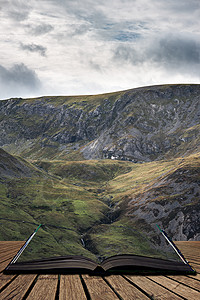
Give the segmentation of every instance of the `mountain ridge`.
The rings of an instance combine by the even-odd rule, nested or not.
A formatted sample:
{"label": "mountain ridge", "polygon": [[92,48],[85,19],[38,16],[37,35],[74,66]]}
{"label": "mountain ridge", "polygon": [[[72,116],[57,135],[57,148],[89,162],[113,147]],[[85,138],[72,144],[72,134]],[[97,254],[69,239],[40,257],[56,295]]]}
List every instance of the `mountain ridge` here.
{"label": "mountain ridge", "polygon": [[[4,133],[1,139],[0,146],[9,152],[19,154],[26,158],[47,157],[51,159],[59,155],[66,159],[70,156],[69,160],[73,160],[74,150],[76,150],[77,159],[96,159],[109,158],[127,160],[136,162],[149,161],[175,155],[174,150],[178,150],[178,155],[183,155],[192,149],[190,145],[199,149],[199,131],[200,103],[199,98],[200,85],[166,85],[153,87],[133,89],[126,91],[93,96],[51,97],[42,97],[35,99],[6,100],[0,103],[0,128]],[[19,148],[26,143],[25,150],[20,152]],[[70,103],[65,102],[65,99],[70,99]]]}

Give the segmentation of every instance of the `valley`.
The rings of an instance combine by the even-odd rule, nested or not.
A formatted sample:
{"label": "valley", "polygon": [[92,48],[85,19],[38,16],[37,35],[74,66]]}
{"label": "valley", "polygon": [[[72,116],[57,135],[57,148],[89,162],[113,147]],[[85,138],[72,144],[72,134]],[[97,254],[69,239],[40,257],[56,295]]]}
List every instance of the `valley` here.
{"label": "valley", "polygon": [[165,229],[174,240],[200,240],[200,226],[199,222],[200,208],[199,200],[200,190],[200,141],[199,137],[200,123],[200,85],[169,85],[149,87],[96,96],[58,97],[44,97],[33,99],[11,99],[0,101],[0,128],[1,132],[0,147],[0,225],[0,240],[22,240],[28,237],[38,224],[43,224],[37,235],[41,251],[53,255],[56,251],[57,255],[77,254],[100,260],[115,253],[140,253],[142,244],[144,253],[149,251],[149,243],[160,243],[156,224]]}

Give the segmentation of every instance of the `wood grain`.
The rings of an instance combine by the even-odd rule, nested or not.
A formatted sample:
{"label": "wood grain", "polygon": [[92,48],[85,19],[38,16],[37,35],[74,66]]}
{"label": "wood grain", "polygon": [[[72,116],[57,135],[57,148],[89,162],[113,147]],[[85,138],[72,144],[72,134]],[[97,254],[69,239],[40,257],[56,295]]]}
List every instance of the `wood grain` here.
{"label": "wood grain", "polygon": [[0,300],[6,300],[11,299],[20,300],[23,298],[36,276],[37,275],[30,274],[28,275],[20,275],[9,284],[6,288],[0,295]]}
{"label": "wood grain", "polygon": [[0,254],[2,251],[15,250],[19,250],[24,243],[26,242],[22,241],[0,241]]}
{"label": "wood grain", "polygon": [[10,260],[15,256],[20,248],[16,247],[18,248],[13,249],[5,250],[7,249],[3,250],[2,251],[1,253],[0,251],[0,262],[4,262],[4,261],[9,259]]}
{"label": "wood grain", "polygon": [[199,295],[199,292],[193,289],[171,279],[163,276],[148,276],[150,279],[166,288],[167,288],[171,291],[187,299],[198,299]]}
{"label": "wood grain", "polygon": [[4,275],[2,272],[0,275],[0,289],[1,289],[15,277],[17,275]]}
{"label": "wood grain", "polygon": [[125,279],[122,276],[118,275],[111,275],[113,276],[106,277],[106,279],[114,289],[123,299],[123,300],[138,299],[149,299],[149,297],[148,297],[134,286],[132,285]]}
{"label": "wood grain", "polygon": [[87,286],[90,296],[92,300],[105,300],[105,296],[106,298],[106,300],[115,300],[119,299],[109,286],[103,279],[103,278],[99,276],[95,276],[83,275],[82,276]]}
{"label": "wood grain", "polygon": [[193,278],[195,280],[199,280],[200,282],[200,274],[195,274],[197,275],[188,275],[188,277]]}
{"label": "wood grain", "polygon": [[177,296],[172,292],[170,292],[165,288],[160,286],[156,283],[143,276],[125,276],[135,284],[141,288],[147,293],[154,299],[159,300],[169,300],[173,299],[174,300],[178,299],[182,299],[181,297]]}
{"label": "wood grain", "polygon": [[199,281],[189,277],[185,276],[167,276],[167,277],[172,279],[180,283],[182,283],[192,288],[194,288],[198,290],[200,293],[200,283]]}
{"label": "wood grain", "polygon": [[29,300],[46,300],[46,299],[50,300],[54,300],[55,298],[57,288],[58,280],[58,275],[40,275],[38,278],[36,283],[31,291],[31,292],[27,298]]}
{"label": "wood grain", "polygon": [[6,268],[10,261],[10,259],[6,260],[4,262],[0,263],[0,272],[1,272]]}
{"label": "wood grain", "polygon": [[85,294],[81,280],[79,275],[61,275],[60,282],[60,287],[59,300],[79,300],[77,299],[83,300],[87,300],[87,298]]}
{"label": "wood grain", "polygon": [[0,262],[4,262],[4,261],[8,260],[12,261],[11,260],[17,253],[17,251],[12,251],[5,253],[0,256],[1,257]]}
{"label": "wood grain", "polygon": [[175,243],[180,250],[182,253],[183,251],[183,253],[185,257],[190,256],[195,256],[199,257],[200,255],[199,251],[200,247],[200,241],[179,241],[175,242]]}
{"label": "wood grain", "polygon": [[17,245],[22,245],[26,242],[24,241],[0,241],[0,249],[5,246],[8,247],[13,247],[11,246],[15,247]]}
{"label": "wood grain", "polygon": [[200,273],[200,265],[195,263],[191,263],[189,264],[193,267],[191,268],[194,268],[197,273]]}
{"label": "wood grain", "polygon": [[189,262],[189,264],[195,263],[199,265],[200,267],[200,259],[195,259],[191,258],[190,260],[190,257],[187,261]]}
{"label": "wood grain", "polygon": [[6,242],[8,241],[1,241],[0,244],[0,272],[4,270],[7,265],[8,265],[11,260],[17,253],[21,247],[21,246],[25,243],[21,241],[17,242],[13,241]]}

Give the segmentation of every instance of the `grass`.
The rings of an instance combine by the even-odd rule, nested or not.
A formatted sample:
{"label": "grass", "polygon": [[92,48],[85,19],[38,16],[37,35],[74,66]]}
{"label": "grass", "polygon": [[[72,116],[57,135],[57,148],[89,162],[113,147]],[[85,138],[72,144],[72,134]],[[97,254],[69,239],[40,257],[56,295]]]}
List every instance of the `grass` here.
{"label": "grass", "polygon": [[[161,247],[157,247],[149,238],[147,234],[142,231],[139,227],[134,225],[128,218],[124,217],[117,221],[112,224],[106,224],[97,226],[94,230],[92,230],[89,236],[89,239],[92,240],[92,245],[96,250],[96,252],[101,254],[100,259],[104,259],[113,255],[126,254],[131,254],[147,256],[155,257],[166,258],[166,256],[163,252]],[[86,244],[87,242],[87,235],[86,237]]]}
{"label": "grass", "polygon": [[[168,177],[175,181],[179,177],[177,172],[187,171],[188,180],[194,181],[199,178],[199,169],[200,165],[199,152],[186,157],[140,164],[115,160],[73,161],[56,160],[34,161],[33,174],[38,174],[31,177],[25,177],[13,179],[9,178],[0,180],[0,205],[1,217],[0,240],[25,240],[41,222],[43,226],[36,240],[36,246],[32,246],[34,252],[27,253],[27,257],[37,257],[39,250],[47,256],[55,254],[59,255],[70,254],[80,254],[94,259],[97,255],[103,258],[118,253],[140,253],[154,255],[160,255],[156,249],[151,250],[150,242],[142,232],[149,229],[146,224],[134,223],[130,217],[126,216],[129,201],[153,189],[157,192],[156,201],[174,201],[183,194],[178,193],[169,195],[169,189],[161,182]],[[118,213],[112,223],[108,221],[109,214],[114,214],[118,209]],[[89,250],[85,249],[80,241],[83,235]],[[15,158],[30,168],[33,165],[17,157]],[[151,197],[148,201],[155,201]]]}
{"label": "grass", "polygon": [[21,106],[28,101],[29,104],[34,104],[38,102],[42,102],[46,104],[53,105],[55,106],[53,107],[64,105],[67,107],[78,108],[80,108],[87,111],[98,106],[100,104],[106,99],[112,104],[121,96],[127,91],[123,91],[119,92],[114,92],[102,94],[92,95],[88,95],[68,96],[49,96],[34,98],[25,99],[21,99],[16,105]]}
{"label": "grass", "polygon": [[157,161],[159,162],[154,162],[139,164],[134,164],[131,171],[129,173],[121,175],[115,178],[111,181],[109,183],[108,191],[118,200],[126,195],[131,196],[136,193],[140,192],[155,180],[160,178],[173,171],[178,163],[171,161],[165,162],[167,161]]}

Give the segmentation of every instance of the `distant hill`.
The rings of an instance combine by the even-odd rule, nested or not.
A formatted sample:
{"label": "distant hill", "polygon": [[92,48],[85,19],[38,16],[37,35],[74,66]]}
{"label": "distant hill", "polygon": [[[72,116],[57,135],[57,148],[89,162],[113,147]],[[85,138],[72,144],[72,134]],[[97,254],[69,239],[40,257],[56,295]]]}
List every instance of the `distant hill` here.
{"label": "distant hill", "polygon": [[[164,228],[174,240],[200,240],[199,229],[200,207],[199,200],[200,186],[200,85],[187,85],[168,85],[147,87],[114,93],[93,96],[51,97],[44,97],[28,99],[11,99],[0,101],[0,194],[0,239],[22,239],[32,231],[38,223],[46,224],[41,229],[41,237],[50,253],[57,250],[59,254],[82,254],[92,258],[109,256],[114,251],[118,253],[134,251],[134,245],[143,243],[147,239],[160,243],[155,229],[157,224]],[[139,240],[139,232],[145,239]],[[24,232],[22,225],[26,227]]]}
{"label": "distant hill", "polygon": [[0,147],[0,179],[11,178],[9,179],[16,178],[30,177],[34,176],[41,175],[41,172],[40,172],[32,165],[23,159],[19,157],[15,157],[11,155],[2,149]]}

